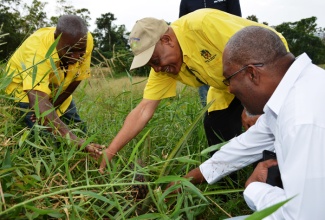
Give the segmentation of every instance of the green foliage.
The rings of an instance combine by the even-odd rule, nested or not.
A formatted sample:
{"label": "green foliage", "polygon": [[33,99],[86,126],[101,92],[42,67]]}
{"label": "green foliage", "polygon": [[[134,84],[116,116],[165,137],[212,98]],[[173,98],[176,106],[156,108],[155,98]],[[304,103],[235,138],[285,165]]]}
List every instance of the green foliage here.
{"label": "green foliage", "polygon": [[85,8],[77,9],[72,5],[71,5],[69,1],[63,0],[58,0],[60,1],[56,1],[56,9],[58,16],[52,16],[50,19],[50,26],[56,26],[59,16],[65,14],[77,15],[81,17],[86,23],[89,28],[90,24],[91,23],[89,23],[91,19],[89,10]]}
{"label": "green foliage", "polygon": [[[69,138],[57,137],[53,138],[41,135],[42,126],[36,125],[33,130],[25,129],[15,104],[1,90],[2,98],[0,109],[0,178],[1,187],[0,194],[0,219],[15,219],[25,216],[30,219],[40,219],[44,218],[59,219],[171,219],[216,219],[240,213],[246,214],[250,213],[241,196],[242,186],[227,180],[211,186],[204,184],[195,186],[187,180],[179,177],[200,163],[207,157],[199,153],[206,148],[206,140],[201,121],[202,112],[196,89],[185,87],[179,91],[179,95],[175,98],[163,100],[157,112],[144,131],[124,148],[115,158],[113,162],[108,164],[108,172],[103,175],[98,173],[99,162],[89,157],[84,151],[73,144]],[[104,88],[96,87],[91,81],[83,84],[76,94],[79,112],[88,123],[88,135],[77,129],[73,131],[78,135],[86,135],[86,140],[107,145],[121,126],[126,115],[141,99],[143,93],[129,90],[113,96]],[[134,186],[142,186],[148,188],[148,193],[144,199],[135,199],[134,194]],[[166,184],[170,182],[179,180],[181,182],[165,191]],[[135,177],[140,174],[144,176],[145,182],[140,182]],[[166,163],[172,164],[173,170],[163,169]],[[2,68],[0,84],[4,82],[5,74]],[[180,189],[184,193],[178,194],[170,193],[176,189]],[[130,74],[129,81],[135,87],[138,83],[134,82]],[[167,175],[161,175],[163,170],[169,170]],[[177,154],[169,156],[175,150]],[[134,168],[130,168],[130,164],[135,164]],[[226,209],[228,213],[222,210],[221,206]],[[100,81],[107,80],[101,77]]]}
{"label": "green foliage", "polygon": [[104,60],[108,60],[111,62],[109,66],[117,73],[124,72],[129,69],[130,63],[132,60],[133,55],[130,53],[128,43],[126,38],[128,34],[124,25],[117,26],[113,23],[116,19],[112,13],[101,14],[101,17],[96,19],[96,23],[97,27],[93,32],[95,44],[95,48],[92,55],[94,64],[98,64],[103,63]]}
{"label": "green foliage", "polygon": [[295,22],[285,22],[275,27],[277,31],[283,34],[287,41],[289,46],[290,51],[296,56],[298,56],[304,52],[308,54],[315,64],[325,64],[325,45],[320,38],[315,36],[317,30],[316,26],[316,22],[317,18],[315,17],[311,17]]}
{"label": "green foliage", "polygon": [[0,34],[8,34],[2,38],[2,41],[7,43],[1,46],[0,61],[4,61],[9,58],[9,57],[13,52],[20,44],[25,34],[22,30],[22,23],[21,16],[20,12],[17,11],[12,9],[12,7],[16,7],[18,6],[14,3],[16,2],[8,1],[2,1],[3,4],[0,4],[0,25],[2,25],[2,28]]}
{"label": "green foliage", "polygon": [[[227,178],[213,185],[204,184],[195,186],[186,179],[180,177],[206,159],[206,155],[201,153],[207,146],[202,124],[202,117],[206,109],[201,109],[196,90],[188,87],[183,87],[176,98],[163,100],[155,115],[148,125],[146,129],[142,132],[121,151],[107,167],[107,173],[101,175],[97,170],[100,162],[89,157],[82,149],[78,149],[69,138],[46,136],[41,135],[42,126],[37,125],[31,130],[24,128],[22,121],[14,104],[1,90],[2,98],[0,109],[0,150],[0,217],[4,219],[16,219],[23,216],[33,219],[49,218],[54,219],[205,219],[223,219],[227,217],[252,213],[247,207],[242,197],[243,185],[252,168],[242,170],[236,183]],[[102,88],[93,87],[90,82],[84,84],[76,92],[80,113],[89,124],[89,134],[83,134],[78,128],[73,131],[78,135],[86,135],[86,142],[95,142],[107,145],[119,129],[126,115],[140,100],[142,92],[126,91],[116,96],[110,96],[110,92],[103,92]],[[137,199],[134,195],[140,191],[133,192],[140,186],[147,187],[148,193],[141,199]],[[5,70],[1,69],[0,84],[6,81]],[[171,182],[179,182],[173,186],[165,190],[166,185]],[[144,177],[144,181],[140,181],[135,177],[140,174]],[[133,83],[133,77],[129,75],[130,83],[134,86],[139,83]],[[182,193],[172,194],[179,189]],[[132,169],[130,164],[135,164]]]}
{"label": "green foliage", "polygon": [[48,26],[47,17],[46,13],[44,9],[47,3],[43,3],[37,0],[33,0],[32,5],[30,5],[24,4],[24,9],[29,13],[24,17],[23,21],[24,23],[23,25],[26,30],[24,30],[24,33],[32,33],[36,31],[37,29]]}
{"label": "green foliage", "polygon": [[97,27],[94,31],[94,35],[96,39],[95,45],[99,50],[104,51],[117,51],[121,49],[125,49],[124,50],[128,48],[127,41],[125,37],[127,33],[124,25],[118,26],[113,23],[116,19],[114,15],[111,13],[105,13],[107,14],[102,14],[101,17],[96,19],[96,23]]}
{"label": "green foliage", "polygon": [[251,16],[247,16],[246,19],[253,21],[258,22],[258,17],[257,19],[256,15],[249,15]]}

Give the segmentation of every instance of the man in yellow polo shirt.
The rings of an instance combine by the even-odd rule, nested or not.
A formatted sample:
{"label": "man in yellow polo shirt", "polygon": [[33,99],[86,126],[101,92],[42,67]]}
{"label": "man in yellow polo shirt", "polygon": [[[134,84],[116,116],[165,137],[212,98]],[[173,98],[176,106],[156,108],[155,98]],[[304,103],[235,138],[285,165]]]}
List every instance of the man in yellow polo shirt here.
{"label": "man in yellow polo shirt", "polygon": [[[79,138],[71,132],[69,128],[63,121],[77,123],[82,122],[78,114],[72,98],[72,94],[83,79],[90,77],[90,69],[91,55],[93,48],[93,39],[85,23],[80,17],[73,15],[64,15],[59,18],[57,27],[48,27],[39,29],[24,41],[7,63],[7,71],[12,77],[12,81],[6,89],[7,93],[13,95],[20,108],[33,109],[24,115],[27,126],[32,128],[36,120],[34,109],[39,109],[39,113],[45,117],[39,120],[49,128],[46,129],[62,136],[69,135],[72,140],[74,140],[80,148],[85,141]],[[89,144],[86,149],[92,156],[97,157],[101,155],[101,146],[97,144]],[[57,43],[55,48],[52,47]]]}
{"label": "man in yellow polo shirt", "polygon": [[[161,99],[176,96],[176,83],[179,81],[187,85],[197,87],[206,84],[210,86],[207,98],[207,103],[213,102],[208,110],[209,112],[205,119],[205,128],[209,145],[217,144],[224,140],[228,140],[240,134],[242,130],[241,116],[243,108],[240,102],[233,94],[229,93],[227,86],[223,82],[222,53],[225,45],[231,36],[244,27],[253,25],[258,26],[266,26],[249,20],[214,9],[199,9],[180,18],[168,26],[164,20],[160,20],[153,18],[145,18],[137,21],[131,32],[129,41],[134,57],[131,67],[133,69],[146,65],[152,66],[148,81],[144,91],[143,99],[136,108],[131,111],[127,117],[122,128],[105,151],[108,161],[133,138],[141,131],[152,117]],[[105,157],[100,166],[101,173],[106,166]],[[285,39],[279,34],[279,35],[286,44]],[[223,140],[218,139],[219,135]]]}

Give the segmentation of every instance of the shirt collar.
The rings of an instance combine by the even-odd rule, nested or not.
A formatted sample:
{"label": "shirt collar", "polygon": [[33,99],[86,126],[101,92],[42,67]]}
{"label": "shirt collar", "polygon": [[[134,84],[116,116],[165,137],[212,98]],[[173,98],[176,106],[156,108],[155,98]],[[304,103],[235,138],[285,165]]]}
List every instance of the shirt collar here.
{"label": "shirt collar", "polygon": [[311,64],[311,60],[305,52],[298,57],[296,59],[294,62],[287,71],[274,92],[267,103],[266,104],[263,110],[265,113],[267,108],[271,109],[274,113],[278,115],[279,112],[287,96],[287,95],[301,74],[303,69],[308,65]]}

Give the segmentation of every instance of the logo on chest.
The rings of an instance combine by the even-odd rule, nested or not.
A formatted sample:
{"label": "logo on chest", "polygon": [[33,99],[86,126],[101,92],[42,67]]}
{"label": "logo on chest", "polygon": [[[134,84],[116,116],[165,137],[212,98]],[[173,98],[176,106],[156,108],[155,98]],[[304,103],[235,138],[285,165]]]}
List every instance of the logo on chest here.
{"label": "logo on chest", "polygon": [[214,58],[215,60],[216,55],[214,54],[213,56],[208,50],[204,49],[200,51],[201,56],[205,59],[205,62],[209,62],[213,60]]}

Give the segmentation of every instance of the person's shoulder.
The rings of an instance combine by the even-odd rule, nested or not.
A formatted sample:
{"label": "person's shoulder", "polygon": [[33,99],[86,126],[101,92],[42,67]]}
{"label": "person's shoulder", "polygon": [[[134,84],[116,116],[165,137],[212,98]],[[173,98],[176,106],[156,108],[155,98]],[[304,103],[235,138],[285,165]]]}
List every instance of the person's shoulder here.
{"label": "person's shoulder", "polygon": [[54,39],[54,34],[55,28],[53,27],[45,27],[37,30],[28,37],[25,41],[26,42],[30,43],[28,44],[33,44],[37,45],[41,43],[42,41],[44,44],[44,40],[52,39],[50,40],[53,41]]}
{"label": "person's shoulder", "polygon": [[183,16],[171,24],[172,28],[176,27],[182,29],[183,31],[188,29],[193,30],[211,29],[211,25],[216,26],[221,23],[234,19],[241,19],[243,18],[226,13],[222,11],[210,8],[202,8],[204,9],[199,9],[193,12]]}
{"label": "person's shoulder", "polygon": [[55,32],[55,27],[45,27],[41,28],[35,31],[34,34],[39,34],[37,35],[44,34],[50,34]]}
{"label": "person's shoulder", "polygon": [[175,21],[181,20],[185,20],[191,22],[199,22],[204,23],[203,21],[206,19],[212,19],[217,22],[219,20],[225,20],[230,18],[228,17],[235,17],[241,19],[240,17],[230,14],[220,10],[218,10],[211,8],[203,8],[194,11],[182,17]]}

